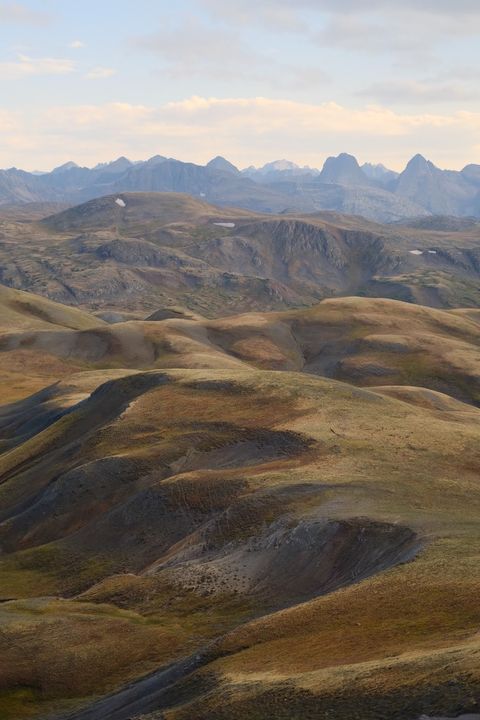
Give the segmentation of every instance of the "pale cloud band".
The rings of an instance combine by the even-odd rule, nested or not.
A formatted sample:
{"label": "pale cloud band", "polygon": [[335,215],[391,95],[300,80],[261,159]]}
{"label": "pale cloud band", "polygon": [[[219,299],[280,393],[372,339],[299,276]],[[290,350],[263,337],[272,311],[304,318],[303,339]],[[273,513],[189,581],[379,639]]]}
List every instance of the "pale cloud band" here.
{"label": "pale cloud band", "polygon": [[95,80],[107,79],[111,77],[116,74],[116,70],[112,68],[106,67],[96,67],[91,70],[85,75],[86,79]]}
{"label": "pale cloud band", "polygon": [[24,55],[19,55],[16,60],[0,62],[0,79],[14,79],[34,76],[65,75],[74,72],[75,68],[75,64],[70,59],[60,58],[34,58]]}
{"label": "pale cloud band", "polygon": [[[302,164],[321,165],[326,156],[343,150],[358,154],[360,160],[381,161],[395,168],[401,168],[414,153],[420,150],[441,166],[460,167],[468,162],[480,162],[480,113],[461,111],[450,114],[404,114],[378,105],[359,108],[345,107],[333,102],[311,104],[262,97],[217,99],[194,96],[186,100],[153,107],[123,103],[53,107],[38,113],[33,121],[31,112],[0,113],[0,166],[17,165],[28,169],[43,168],[72,159],[82,164],[91,165],[125,154],[137,160],[158,153],[184,160],[203,163],[220,152],[240,166],[259,163],[285,156]],[[454,156],[450,157],[448,148],[455,148]]]}
{"label": "pale cloud band", "polygon": [[22,25],[32,25],[34,26],[45,25],[50,22],[51,18],[47,13],[40,11],[33,10],[25,5],[24,3],[14,2],[0,2],[0,23],[8,23]]}

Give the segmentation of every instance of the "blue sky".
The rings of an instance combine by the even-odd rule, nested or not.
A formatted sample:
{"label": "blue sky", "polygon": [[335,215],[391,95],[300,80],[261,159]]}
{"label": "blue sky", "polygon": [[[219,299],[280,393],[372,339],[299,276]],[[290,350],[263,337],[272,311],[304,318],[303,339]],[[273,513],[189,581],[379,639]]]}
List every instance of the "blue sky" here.
{"label": "blue sky", "polygon": [[421,152],[442,167],[460,168],[468,162],[480,162],[480,8],[478,0],[403,0],[402,4],[389,0],[267,0],[115,0],[31,0],[0,3],[0,167],[47,169],[71,159],[88,166],[123,154],[138,160],[157,153],[201,163],[220,153],[242,167],[284,157],[318,167],[328,155],[348,150],[362,161],[382,162],[399,170],[414,153]]}

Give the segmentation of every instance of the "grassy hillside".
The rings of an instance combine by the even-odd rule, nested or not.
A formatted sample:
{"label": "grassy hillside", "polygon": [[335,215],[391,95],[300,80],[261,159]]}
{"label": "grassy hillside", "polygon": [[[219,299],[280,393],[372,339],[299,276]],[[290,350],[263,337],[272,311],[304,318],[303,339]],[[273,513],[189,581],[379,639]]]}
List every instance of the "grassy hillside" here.
{"label": "grassy hillside", "polygon": [[[415,708],[451,711],[470,682],[472,698],[479,689],[471,666],[479,619],[477,605],[480,496],[477,491],[478,410],[462,404],[442,410],[384,397],[334,381],[299,374],[252,371],[175,371],[73,378],[63,386],[3,411],[5,452],[0,456],[2,521],[0,537],[4,632],[3,707],[7,717],[23,717],[33,701],[31,696],[19,700],[17,686],[36,687],[37,711],[108,689],[188,653],[252,617],[264,617],[225,636],[207,652],[203,666],[192,679],[185,679],[168,702],[173,717],[269,717],[285,704],[285,717],[300,717],[321,698],[326,710],[357,711],[363,718],[380,717],[378,707],[390,707],[403,719]],[[354,679],[355,699],[346,697],[340,669]],[[448,684],[437,667],[448,651],[456,661],[448,666]],[[175,697],[186,698],[193,706],[174,710]],[[63,601],[36,601],[38,595],[70,597]],[[102,379],[105,383],[87,400],[89,389]],[[474,707],[465,695],[462,710]],[[205,683],[215,691],[204,698]],[[375,668],[375,685],[368,684]],[[278,614],[275,608],[293,607]]]}
{"label": "grassy hillside", "polygon": [[223,349],[240,360],[263,368],[296,370],[335,378],[363,386],[410,385],[431,388],[477,404],[480,400],[479,371],[480,326],[474,312],[448,312],[390,300],[354,298],[345,298],[325,301],[308,310],[279,313],[243,315],[214,321],[208,324],[209,336]]}
{"label": "grassy hillside", "polygon": [[67,328],[77,330],[86,330],[104,325],[103,321],[81,310],[56,303],[47,299],[0,285],[0,330],[4,332],[10,330],[35,330],[59,328]]}
{"label": "grassy hillside", "polygon": [[[421,715],[447,717],[480,711],[479,571],[480,537],[480,320],[476,308],[442,310],[389,299],[354,297],[327,299],[309,308],[235,314],[211,320],[184,307],[159,305],[147,319],[108,323],[87,312],[0,285],[0,716],[6,720],[75,718],[79,720],[291,719],[417,720]],[[310,229],[288,221],[288,229],[309,245]],[[262,225],[263,247],[268,247],[271,225]],[[114,251],[131,252],[128,242]]]}
{"label": "grassy hillside", "polygon": [[0,717],[13,720],[75,717],[79,720],[250,718],[258,720],[350,717],[359,720],[415,720],[423,714],[444,717],[479,711],[480,468],[480,326],[475,309],[447,311],[384,299],[336,298],[299,311],[239,314],[211,321],[181,308],[156,310],[154,319],[107,324],[92,315],[20,292],[3,288],[0,361],[3,404],[0,417]]}
{"label": "grassy hillside", "polygon": [[42,219],[42,225],[57,230],[70,230],[104,229],[114,226],[126,231],[137,230],[141,227],[151,230],[157,225],[161,226],[176,222],[199,224],[221,213],[225,218],[244,217],[255,217],[255,214],[246,210],[232,209],[220,209],[206,202],[182,193],[130,192],[94,199],[82,205],[67,209],[61,212]]}
{"label": "grassy hillside", "polygon": [[[400,386],[417,386],[448,394],[459,400],[475,404],[480,403],[480,382],[479,371],[480,325],[475,311],[444,311],[391,300],[356,298],[329,299],[309,309],[275,313],[248,313],[210,321],[182,310],[161,309],[151,316],[160,320],[130,321],[109,325],[91,316],[51,303],[47,306],[51,315],[59,321],[86,325],[82,329],[61,327],[29,315],[21,315],[19,328],[4,333],[0,350],[0,367],[17,368],[26,376],[43,371],[45,377],[65,376],[81,369],[123,368],[154,369],[179,367],[229,369],[250,367],[275,370],[289,370],[329,377],[365,387]],[[17,296],[8,291],[10,299]]]}
{"label": "grassy hillside", "polygon": [[[71,373],[73,369],[82,367],[82,363],[71,362],[61,359],[46,348],[39,347],[32,351],[30,339],[37,333],[61,332],[67,330],[78,331],[93,330],[106,324],[101,320],[81,310],[56,303],[44,298],[0,285],[0,380],[3,402],[7,402],[32,393],[50,383]],[[24,338],[22,348],[16,347],[15,351],[10,350],[11,343],[18,345],[12,338],[21,333]]]}

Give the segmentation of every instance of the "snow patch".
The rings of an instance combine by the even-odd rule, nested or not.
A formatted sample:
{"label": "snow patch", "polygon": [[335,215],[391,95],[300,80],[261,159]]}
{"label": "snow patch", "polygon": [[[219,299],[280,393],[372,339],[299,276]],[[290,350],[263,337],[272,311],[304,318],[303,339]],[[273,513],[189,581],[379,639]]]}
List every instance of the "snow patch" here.
{"label": "snow patch", "polygon": [[228,228],[233,228],[235,227],[235,223],[229,222],[214,222],[213,224],[217,226]]}
{"label": "snow patch", "polygon": [[431,254],[437,254],[437,251],[435,250],[428,250],[428,253]]}
{"label": "snow patch", "polygon": [[422,255],[423,255],[423,251],[419,250],[410,250],[409,253],[417,256]]}
{"label": "snow patch", "polygon": [[121,198],[116,198],[115,203],[121,207],[124,208],[126,207],[126,205],[125,201]]}

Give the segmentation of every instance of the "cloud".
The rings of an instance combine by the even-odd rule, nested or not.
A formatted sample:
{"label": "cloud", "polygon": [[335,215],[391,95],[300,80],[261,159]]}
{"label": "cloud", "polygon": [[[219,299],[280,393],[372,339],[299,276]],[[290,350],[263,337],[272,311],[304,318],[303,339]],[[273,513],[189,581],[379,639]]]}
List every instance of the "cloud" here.
{"label": "cloud", "polygon": [[313,30],[310,34],[311,39],[322,47],[335,47],[364,54],[378,54],[406,56],[426,57],[431,56],[446,42],[450,44],[458,38],[473,38],[480,34],[480,11],[474,15],[448,14],[427,12],[424,7],[411,9],[405,4],[388,12],[368,13],[354,12],[342,14],[332,12],[318,30]]}
{"label": "cloud", "polygon": [[455,104],[459,106],[478,102],[480,98],[479,84],[480,80],[480,71],[475,67],[455,67],[448,70],[444,70],[433,74],[411,79],[391,78],[387,81],[377,80],[357,92],[357,96],[392,106],[405,105],[415,106],[421,104],[426,106]]}
{"label": "cloud", "polygon": [[[375,13],[386,13],[399,10],[399,0],[296,0],[295,11],[306,10],[321,13],[343,14],[347,12],[356,14]],[[266,13],[271,15],[276,11],[280,13],[291,8],[291,0],[238,0],[234,3],[226,3],[222,0],[196,0],[199,6],[225,16],[246,17],[256,10],[260,13],[260,17]],[[480,15],[480,10],[477,0],[456,0],[455,5],[449,0],[422,0],[422,4],[415,0],[403,0],[401,4],[403,8],[415,11],[420,13],[427,12],[433,15],[446,15],[452,17],[459,15]]]}
{"label": "cloud", "polygon": [[73,40],[69,45],[70,48],[75,49],[81,49],[85,47],[85,43],[84,43],[80,40]]}
{"label": "cloud", "polygon": [[322,29],[312,32],[311,39],[321,47],[340,47],[349,51],[360,52],[364,54],[375,54],[381,52],[390,54],[397,53],[411,53],[420,50],[425,53],[431,46],[417,35],[423,35],[423,27],[416,29],[412,27],[409,32],[401,32],[398,28],[403,26],[403,21],[397,20],[396,24],[385,24],[380,17],[372,18],[354,14],[333,16]]}
{"label": "cloud", "polygon": [[234,28],[211,24],[192,16],[177,25],[165,25],[154,33],[133,39],[134,47],[153,52],[163,65],[163,72],[167,72],[173,79],[194,77],[201,80],[223,81],[230,87],[233,78],[265,86],[267,82],[272,88],[287,89],[293,91],[314,87],[329,80],[329,76],[323,69],[286,62],[250,43]]}
{"label": "cloud", "polygon": [[74,72],[75,66],[71,60],[63,58],[33,58],[23,55],[19,55],[17,61],[8,61],[0,62],[0,78],[11,79],[25,78],[34,76],[65,75]]}
{"label": "cloud", "polygon": [[314,66],[309,67],[305,66],[291,67],[285,66],[283,71],[279,77],[273,77],[271,82],[272,86],[291,91],[298,91],[309,90],[321,87],[331,82],[331,78],[326,71],[321,68]]}
{"label": "cloud", "polygon": [[208,12],[211,22],[223,23],[225,27],[236,31],[240,25],[244,31],[260,25],[263,32],[282,32],[293,33],[303,37],[303,42],[310,42],[321,48],[338,48],[351,52],[374,55],[383,54],[391,56],[434,61],[434,54],[447,39],[450,43],[457,38],[474,38],[480,34],[480,6],[476,0],[460,0],[454,4],[449,0],[405,0],[401,3],[396,0],[297,0],[293,8],[290,0],[238,0],[234,3],[226,3],[222,0],[196,0],[198,7]]}
{"label": "cloud", "polygon": [[29,25],[46,25],[51,21],[51,17],[47,13],[39,11],[35,11],[29,8],[25,5],[21,3],[11,2],[0,2],[0,23],[7,23]]}
{"label": "cloud", "polygon": [[84,78],[92,80],[107,79],[111,77],[116,74],[116,70],[112,68],[104,67],[95,67],[86,74]]}
{"label": "cloud", "polygon": [[234,129],[241,123],[242,129],[246,129],[258,137],[281,130],[287,134],[320,138],[322,133],[351,134],[370,136],[380,135],[393,137],[406,134],[413,128],[423,125],[447,126],[453,122],[453,117],[429,115],[402,115],[382,106],[370,106],[360,109],[346,108],[334,102],[328,102],[320,104],[310,104],[291,101],[263,98],[238,98],[226,99],[195,97],[179,102],[171,102],[165,105],[163,112],[180,125],[188,120],[193,127],[200,128],[206,125]]}
{"label": "cloud", "polygon": [[0,133],[6,133],[11,131],[15,129],[17,125],[17,118],[15,113],[11,111],[0,109]]}
{"label": "cloud", "polygon": [[165,25],[155,32],[145,36],[136,38],[133,42],[135,46],[148,50],[156,54],[165,64],[173,76],[198,75],[207,71],[211,74],[223,76],[241,67],[244,73],[254,73],[256,64],[263,59],[259,53],[250,49],[237,32],[232,29],[214,27],[193,16],[178,25]]}
{"label": "cloud", "polygon": [[375,82],[363,90],[359,91],[358,95],[391,105],[420,104],[447,104],[479,100],[478,77],[475,81],[466,81],[460,78],[454,79],[393,80],[386,82]]}
{"label": "cloud", "polygon": [[[397,10],[399,6],[398,0],[299,0],[300,5],[312,7],[316,7],[320,10],[328,10],[332,12],[339,13],[347,11],[354,11],[358,13],[364,12]],[[479,15],[480,11],[477,0],[455,0],[455,4],[452,4],[451,0],[422,0],[422,4],[415,0],[402,0],[402,6],[419,12],[425,11],[435,14],[454,16],[458,14],[473,14]],[[279,0],[280,4],[288,0]]]}
{"label": "cloud", "polygon": [[468,162],[479,162],[480,113],[465,112],[441,113],[402,113],[377,105],[354,108],[331,102],[313,104],[267,98],[212,98],[195,96],[178,102],[171,102],[159,107],[114,103],[97,105],[56,106],[35,114],[25,112],[6,118],[0,141],[0,165],[14,165],[32,168],[53,166],[71,158],[82,164],[95,164],[123,154],[134,157],[147,157],[157,153],[201,163],[220,153],[239,165],[262,164],[277,157],[287,157],[303,165],[320,166],[328,155],[348,151],[358,155],[361,161],[383,162],[399,170],[419,150],[441,166],[460,167]]}
{"label": "cloud", "polygon": [[302,7],[302,2],[297,2],[293,8],[291,2],[271,2],[267,0],[263,2],[255,2],[251,0],[237,0],[233,3],[226,3],[221,0],[198,0],[201,8],[210,12],[212,16],[237,25],[252,25],[259,24],[274,31],[301,32],[305,30],[307,26],[299,11]]}

